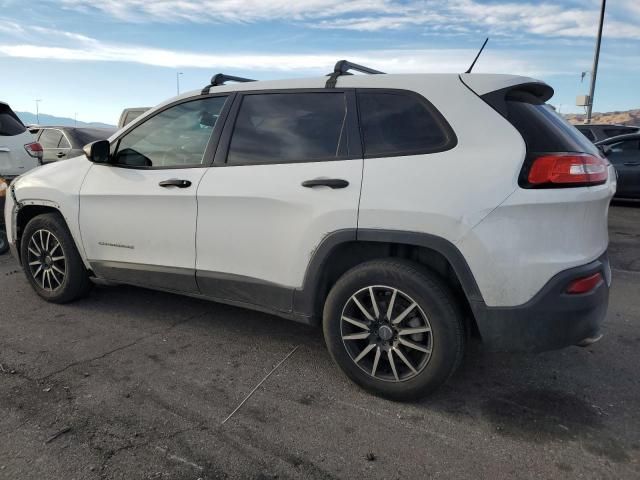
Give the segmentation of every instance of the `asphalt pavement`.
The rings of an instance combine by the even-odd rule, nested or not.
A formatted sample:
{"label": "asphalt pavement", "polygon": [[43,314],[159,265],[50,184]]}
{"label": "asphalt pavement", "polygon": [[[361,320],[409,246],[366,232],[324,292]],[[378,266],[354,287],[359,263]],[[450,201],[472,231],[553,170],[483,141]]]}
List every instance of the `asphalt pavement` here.
{"label": "asphalt pavement", "polygon": [[[58,479],[379,478],[383,479],[442,478],[583,478],[640,479],[640,203],[614,205],[610,210],[611,257],[614,277],[604,339],[589,348],[574,347],[540,354],[500,354],[484,352],[479,344],[472,344],[458,373],[438,393],[417,403],[395,403],[366,394],[345,378],[328,357],[320,330],[256,312],[133,287],[96,287],[87,299],[63,306],[45,303],[33,292],[16,262],[7,255],[0,257],[0,479]],[[251,391],[264,380],[243,406],[228,418]],[[265,376],[297,347],[266,381]]]}

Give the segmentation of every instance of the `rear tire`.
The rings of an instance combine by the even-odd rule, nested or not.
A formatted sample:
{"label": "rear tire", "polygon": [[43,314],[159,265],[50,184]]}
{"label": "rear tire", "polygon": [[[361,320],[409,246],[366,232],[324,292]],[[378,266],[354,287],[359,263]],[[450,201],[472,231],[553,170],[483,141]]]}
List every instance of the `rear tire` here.
{"label": "rear tire", "polygon": [[438,276],[418,264],[399,259],[387,259],[366,262],[348,271],[335,283],[326,300],[323,315],[323,327],[326,344],[333,359],[348,377],[361,387],[375,394],[395,400],[403,401],[415,399],[431,393],[448,379],[458,367],[463,357],[465,337],[462,312],[451,290]]}
{"label": "rear tire", "polygon": [[56,213],[49,213],[35,216],[27,225],[21,238],[21,259],[26,276],[34,289],[42,298],[53,303],[67,303],[82,297],[90,291],[92,284],[79,254],[72,236],[62,217]]}

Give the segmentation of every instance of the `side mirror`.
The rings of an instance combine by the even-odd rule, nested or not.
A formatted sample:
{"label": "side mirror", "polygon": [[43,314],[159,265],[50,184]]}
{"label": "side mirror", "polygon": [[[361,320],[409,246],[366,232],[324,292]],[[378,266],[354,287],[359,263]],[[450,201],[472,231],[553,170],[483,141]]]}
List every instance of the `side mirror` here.
{"label": "side mirror", "polygon": [[109,163],[110,157],[110,145],[109,141],[105,140],[99,140],[86,145],[83,149],[84,153],[91,162],[105,164]]}

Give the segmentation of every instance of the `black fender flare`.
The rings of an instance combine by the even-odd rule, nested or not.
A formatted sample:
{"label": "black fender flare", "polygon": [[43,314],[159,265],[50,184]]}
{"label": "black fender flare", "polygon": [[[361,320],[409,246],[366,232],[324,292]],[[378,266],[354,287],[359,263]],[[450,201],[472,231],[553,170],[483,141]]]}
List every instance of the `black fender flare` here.
{"label": "black fender flare", "polygon": [[370,242],[393,243],[424,247],[434,250],[443,256],[452,267],[472,308],[485,304],[476,281],[467,262],[458,248],[451,242],[441,237],[425,233],[408,231],[377,229],[343,229],[327,235],[313,253],[306,270],[302,288],[294,292],[293,305],[293,311],[306,316],[313,316],[316,297],[322,281],[323,272],[332,253],[341,244],[353,242]]}

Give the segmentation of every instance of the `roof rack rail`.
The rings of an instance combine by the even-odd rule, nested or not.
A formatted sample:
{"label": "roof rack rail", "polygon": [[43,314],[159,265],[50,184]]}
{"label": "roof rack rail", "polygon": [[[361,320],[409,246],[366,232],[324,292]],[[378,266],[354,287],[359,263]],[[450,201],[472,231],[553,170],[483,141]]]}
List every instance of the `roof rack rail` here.
{"label": "roof rack rail", "polygon": [[326,88],[335,88],[337,81],[338,77],[342,75],[351,75],[350,70],[357,71],[362,73],[373,74],[384,74],[385,72],[380,71],[364,66],[350,62],[346,60],[340,60],[335,64],[333,73],[328,74],[329,78],[326,83]]}
{"label": "roof rack rail", "polygon": [[238,82],[242,83],[247,82],[252,82],[257,80],[240,77],[228,75],[222,73],[218,73],[212,77],[210,84],[203,88],[201,93],[204,95],[208,94],[211,87],[223,85],[228,81]]}

